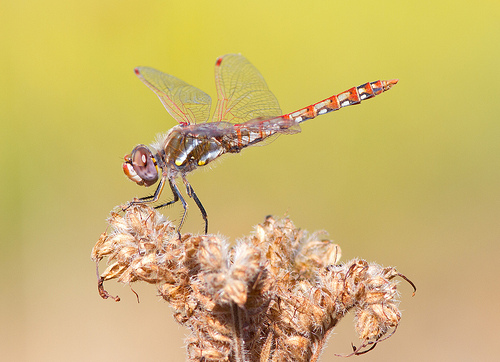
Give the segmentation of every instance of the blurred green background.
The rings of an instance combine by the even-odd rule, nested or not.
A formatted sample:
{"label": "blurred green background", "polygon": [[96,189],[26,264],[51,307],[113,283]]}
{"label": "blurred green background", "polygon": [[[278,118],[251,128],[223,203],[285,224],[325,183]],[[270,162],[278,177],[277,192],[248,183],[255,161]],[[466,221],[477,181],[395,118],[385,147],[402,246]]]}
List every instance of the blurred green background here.
{"label": "blurred green background", "polygon": [[[500,81],[500,3],[496,1],[250,1],[82,1],[3,1],[0,19],[1,222],[1,254],[0,351],[4,360],[35,361],[184,360],[183,339],[188,331],[174,322],[167,304],[157,298],[155,286],[134,285],[142,299],[139,305],[130,289],[111,281],[106,288],[123,299],[120,303],[102,300],[97,293],[94,264],[90,260],[90,250],[106,227],[105,220],[114,206],[151,191],[129,182],[121,171],[122,157],[138,143],[147,143],[176,124],[155,96],[133,74],[134,66],[151,66],[178,77],[215,96],[213,69],[216,56],[240,51],[260,70],[286,113],[370,80],[400,78],[400,83],[390,91],[368,102],[303,123],[302,134],[281,137],[271,144],[228,157],[209,172],[198,171],[189,178],[210,215],[210,231],[227,235],[233,242],[270,214],[290,216],[297,226],[312,231],[324,228],[343,250],[343,261],[357,257],[396,267],[415,282],[419,290],[413,299],[409,285],[401,284],[403,318],[397,334],[357,361],[496,360],[500,321],[498,268],[500,225],[500,109],[497,92]],[[331,339],[321,361],[339,360],[332,354],[350,352],[350,341],[356,342],[351,321],[345,319]],[[201,232],[204,224],[191,199],[192,206],[184,231]],[[177,220],[181,213],[180,204],[164,211],[165,215]]]}

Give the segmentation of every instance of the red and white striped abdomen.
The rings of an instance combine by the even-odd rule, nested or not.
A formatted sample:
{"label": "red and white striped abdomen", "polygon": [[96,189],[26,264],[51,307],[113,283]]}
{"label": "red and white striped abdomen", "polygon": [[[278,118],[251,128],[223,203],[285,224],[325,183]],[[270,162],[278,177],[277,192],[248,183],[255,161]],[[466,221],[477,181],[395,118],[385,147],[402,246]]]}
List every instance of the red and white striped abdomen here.
{"label": "red and white striped abdomen", "polygon": [[388,90],[398,82],[398,78],[391,80],[380,80],[373,82],[366,83],[357,87],[352,88],[314,104],[294,112],[284,115],[297,123],[300,123],[326,113],[348,106],[358,104],[363,100],[371,98]]}
{"label": "red and white striped abdomen", "polygon": [[338,109],[359,103],[364,100],[371,98],[388,90],[399,81],[395,79],[386,81],[382,80],[366,83],[357,87],[352,88],[304,108],[288,114],[268,119],[254,119],[241,124],[235,124],[228,128],[226,132],[218,138],[226,152],[240,152],[241,149],[258,143],[276,134],[291,134],[300,132],[300,123],[326,113],[338,110]]}

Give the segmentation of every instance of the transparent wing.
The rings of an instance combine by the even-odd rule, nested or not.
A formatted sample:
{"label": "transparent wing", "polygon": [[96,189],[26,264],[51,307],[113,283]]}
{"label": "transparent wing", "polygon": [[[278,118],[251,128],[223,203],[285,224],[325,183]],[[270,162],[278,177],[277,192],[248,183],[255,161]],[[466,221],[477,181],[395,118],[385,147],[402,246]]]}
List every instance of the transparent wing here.
{"label": "transparent wing", "polygon": [[146,67],[137,67],[135,72],[139,79],[147,85],[159,98],[171,116],[182,124],[190,124],[206,122],[209,118],[211,103],[211,97],[199,89],[173,76],[161,72],[152,68]]}
{"label": "transparent wing", "polygon": [[215,78],[218,97],[217,106],[213,118],[213,122],[224,121],[235,123],[241,123],[258,118],[269,118],[282,115],[278,101],[269,89],[264,79],[257,69],[243,56],[238,54],[229,54],[218,58],[215,67]]}

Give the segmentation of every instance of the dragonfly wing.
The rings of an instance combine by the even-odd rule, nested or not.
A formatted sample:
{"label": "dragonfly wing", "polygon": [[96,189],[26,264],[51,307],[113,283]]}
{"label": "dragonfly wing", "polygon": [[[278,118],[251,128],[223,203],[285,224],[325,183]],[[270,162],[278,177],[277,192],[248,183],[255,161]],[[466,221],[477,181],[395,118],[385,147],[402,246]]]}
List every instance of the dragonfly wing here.
{"label": "dragonfly wing", "polygon": [[182,124],[191,124],[204,122],[208,120],[210,112],[211,102],[211,97],[199,89],[173,76],[161,72],[152,68],[146,67],[137,67],[135,72],[139,79],[149,87],[159,98],[171,116]]}
{"label": "dragonfly wing", "polygon": [[250,120],[258,118],[269,118],[281,115],[281,112],[278,101],[269,89],[264,79],[257,69],[244,57],[239,54],[228,54],[217,59],[215,70],[215,77],[218,99],[216,110],[213,117],[213,122],[224,121],[235,123],[243,123]]}

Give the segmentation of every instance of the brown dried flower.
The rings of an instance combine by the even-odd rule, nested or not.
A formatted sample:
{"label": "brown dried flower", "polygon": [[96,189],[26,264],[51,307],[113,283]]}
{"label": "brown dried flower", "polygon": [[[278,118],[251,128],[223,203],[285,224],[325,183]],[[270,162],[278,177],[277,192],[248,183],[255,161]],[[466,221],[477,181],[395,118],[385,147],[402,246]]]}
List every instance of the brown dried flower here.
{"label": "brown dried flower", "polygon": [[104,290],[103,282],[112,278],[126,284],[141,281],[157,285],[160,295],[173,307],[175,320],[189,328],[192,332],[187,341],[188,361],[316,361],[329,334],[343,316],[351,309],[355,312],[355,328],[363,344],[350,355],[364,353],[392,334],[400,322],[395,276],[407,279],[393,268],[386,268],[360,259],[337,265],[341,255],[340,247],[329,240],[318,240],[319,233],[308,237],[305,231],[297,229],[289,219],[276,220],[270,217],[255,227],[255,231],[232,247],[219,236],[211,235],[198,236],[186,234],[179,237],[174,226],[155,210],[145,205],[133,205],[122,215],[113,212],[109,220],[111,231],[103,233],[92,251],[92,259],[97,262],[108,256],[108,267],[99,277],[99,293],[104,298],[113,297]]}

